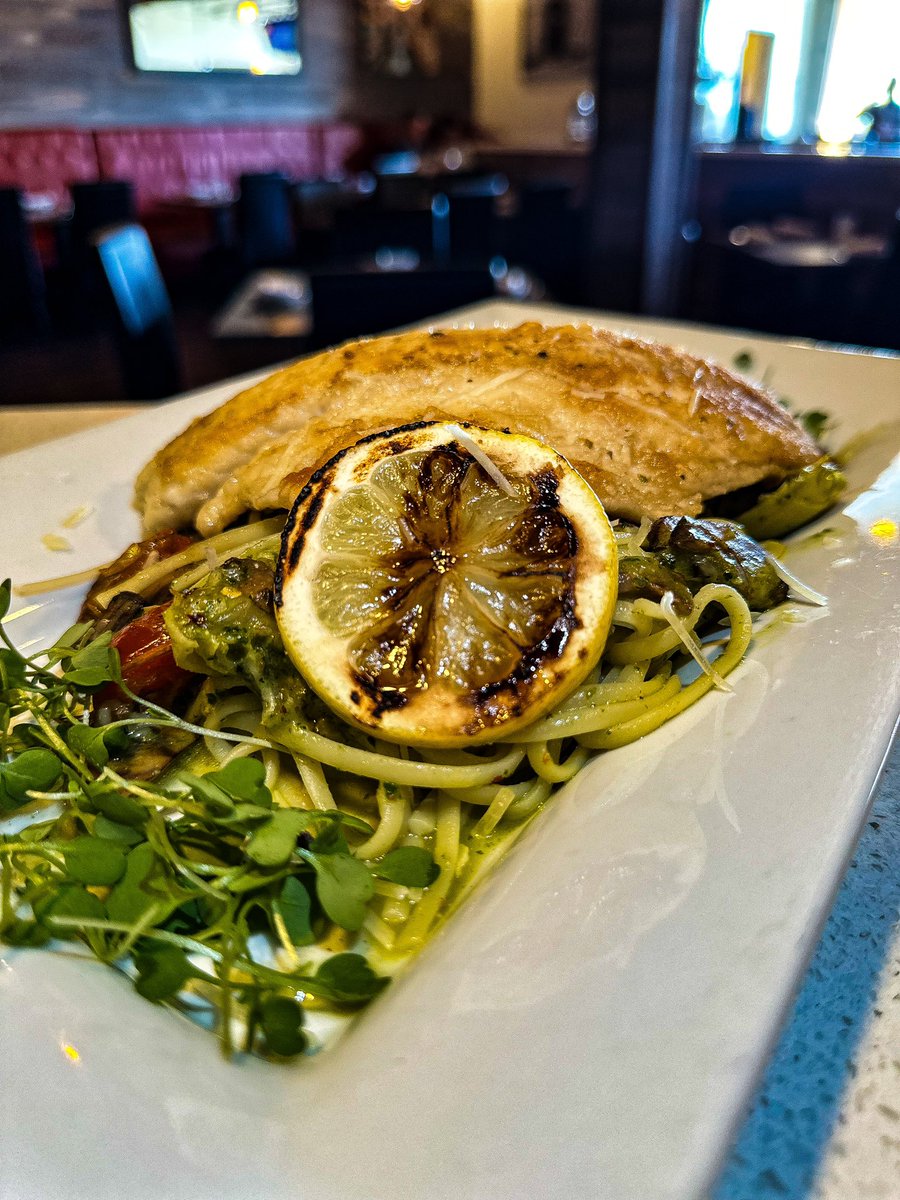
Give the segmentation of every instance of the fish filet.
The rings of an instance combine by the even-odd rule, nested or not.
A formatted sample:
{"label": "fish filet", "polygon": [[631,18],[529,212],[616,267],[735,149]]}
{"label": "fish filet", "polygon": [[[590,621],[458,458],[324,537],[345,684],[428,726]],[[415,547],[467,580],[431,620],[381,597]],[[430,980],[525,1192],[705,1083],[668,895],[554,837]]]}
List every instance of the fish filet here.
{"label": "fish filet", "polygon": [[202,534],[211,536],[246,512],[288,508],[313,471],[337,451],[374,432],[420,420],[464,421],[538,437],[567,457],[592,486],[611,515],[634,520],[698,513],[706,499],[766,480],[776,483],[821,456],[822,451],[771,394],[713,364],[672,348],[584,325],[548,327],[532,322],[510,329],[418,331],[350,343],[299,361],[279,371],[192,424],[148,462],[137,479],[135,500],[147,532],[194,523]]}

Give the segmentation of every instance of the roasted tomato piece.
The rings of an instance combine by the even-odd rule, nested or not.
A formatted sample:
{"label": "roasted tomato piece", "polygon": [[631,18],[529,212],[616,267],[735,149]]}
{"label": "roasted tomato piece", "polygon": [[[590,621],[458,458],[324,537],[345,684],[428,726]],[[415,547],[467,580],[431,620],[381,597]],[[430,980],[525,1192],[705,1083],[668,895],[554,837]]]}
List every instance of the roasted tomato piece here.
{"label": "roasted tomato piece", "polygon": [[124,680],[133,691],[142,696],[166,690],[174,683],[186,682],[191,674],[176,665],[172,642],[165,624],[165,613],[169,605],[161,605],[149,609],[113,636],[112,643],[119,653]]}
{"label": "roasted tomato piece", "polygon": [[[166,604],[147,609],[142,614],[113,636],[111,645],[118,651],[124,681],[131,691],[143,698],[152,700],[167,706],[196,677],[178,666],[175,660],[172,641],[165,624]],[[131,703],[117,685],[110,684],[102,689],[95,698],[94,710],[96,714],[105,709],[114,715]]]}

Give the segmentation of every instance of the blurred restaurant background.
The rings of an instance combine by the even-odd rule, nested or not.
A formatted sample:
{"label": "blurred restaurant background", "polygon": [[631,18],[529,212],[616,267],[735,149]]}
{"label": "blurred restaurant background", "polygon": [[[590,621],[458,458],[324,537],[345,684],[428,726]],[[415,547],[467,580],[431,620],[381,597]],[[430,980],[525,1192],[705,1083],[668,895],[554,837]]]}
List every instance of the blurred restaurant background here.
{"label": "blurred restaurant background", "polygon": [[345,338],[396,327],[482,299],[540,300],[900,350],[900,109],[893,95],[900,68],[899,0],[20,0],[0,0],[0,399],[4,403],[79,403],[160,397],[284,360]]}

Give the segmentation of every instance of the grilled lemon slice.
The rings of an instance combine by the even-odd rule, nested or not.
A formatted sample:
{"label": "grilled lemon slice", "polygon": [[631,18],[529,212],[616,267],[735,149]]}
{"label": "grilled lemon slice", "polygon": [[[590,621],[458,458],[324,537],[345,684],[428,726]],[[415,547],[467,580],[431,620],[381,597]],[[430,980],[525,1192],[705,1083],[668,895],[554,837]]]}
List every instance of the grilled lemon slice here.
{"label": "grilled lemon slice", "polygon": [[616,599],[617,571],[615,538],[601,503],[579,474],[558,453],[532,438],[466,425],[419,423],[376,434],[339,453],[313,476],[294,504],[284,532],[276,582],[276,613],[285,647],[301,674],[335,712],[357,727],[390,741],[420,746],[455,747],[492,740],[534,721],[574,689],[596,664],[604,646]]}

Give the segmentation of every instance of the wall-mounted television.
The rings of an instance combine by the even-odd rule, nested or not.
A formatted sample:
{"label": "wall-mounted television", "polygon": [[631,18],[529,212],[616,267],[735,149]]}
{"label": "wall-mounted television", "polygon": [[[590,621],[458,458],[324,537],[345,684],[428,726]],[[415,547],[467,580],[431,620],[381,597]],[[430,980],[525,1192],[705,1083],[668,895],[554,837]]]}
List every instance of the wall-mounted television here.
{"label": "wall-mounted television", "polygon": [[299,34],[299,0],[123,0],[132,61],[137,71],[199,73],[224,71],[263,75],[297,75],[302,67]]}

